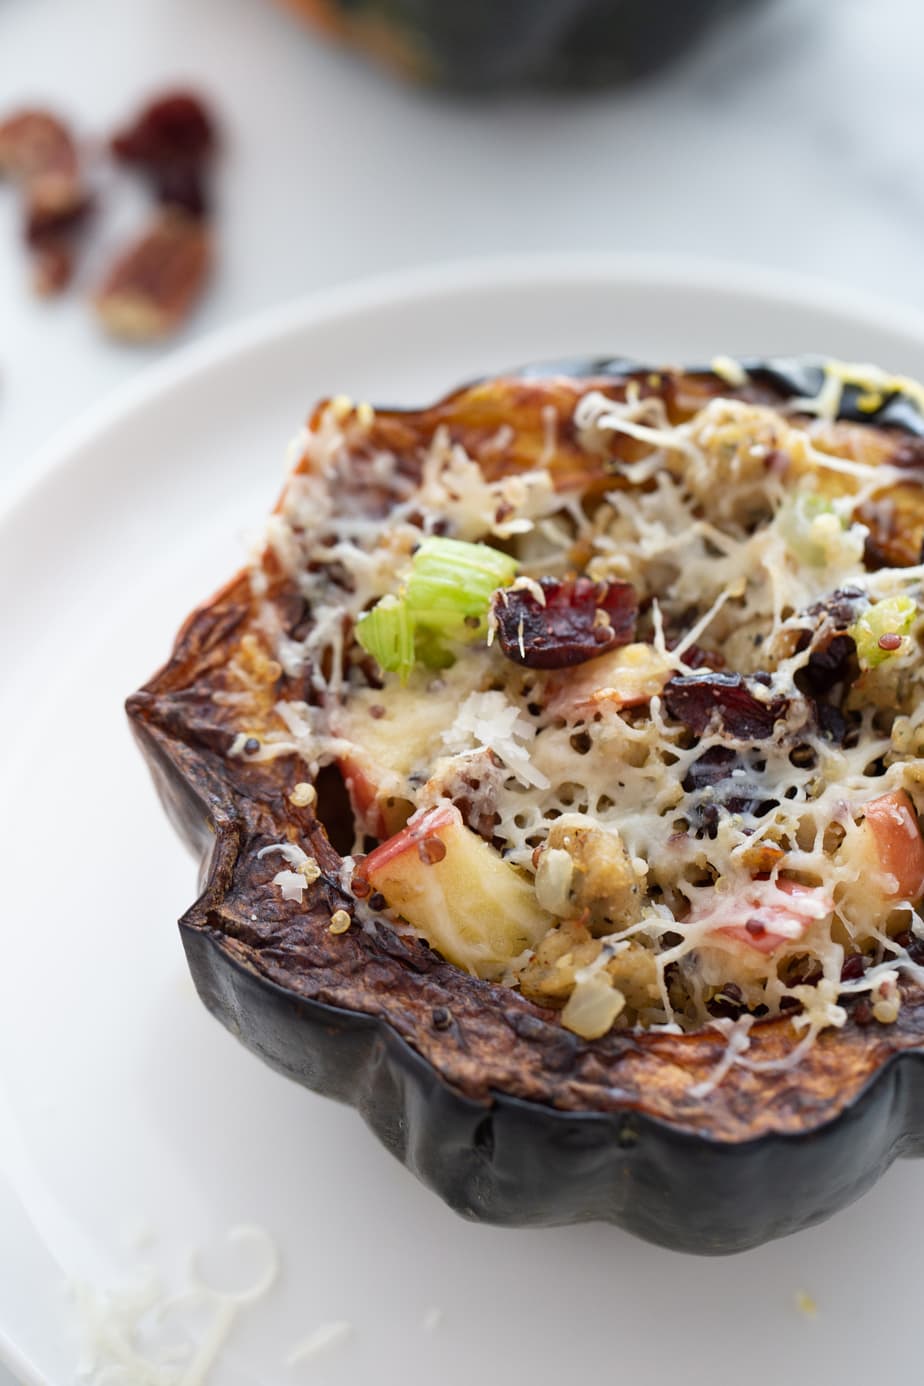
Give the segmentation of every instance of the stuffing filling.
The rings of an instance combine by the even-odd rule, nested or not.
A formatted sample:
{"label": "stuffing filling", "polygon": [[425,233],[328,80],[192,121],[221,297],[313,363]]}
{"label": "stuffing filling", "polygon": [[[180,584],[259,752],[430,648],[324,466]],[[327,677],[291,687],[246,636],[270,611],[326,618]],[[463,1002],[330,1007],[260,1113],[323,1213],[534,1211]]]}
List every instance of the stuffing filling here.
{"label": "stuffing filling", "polygon": [[[250,761],[295,754],[303,795],[324,765],[337,765],[350,796],[357,837],[347,867],[361,908],[372,898],[454,964],[562,1011],[562,1022],[587,1039],[630,1026],[690,1031],[712,1023],[736,1035],[740,1063],[753,1020],[786,1014],[800,1035],[794,1058],[823,1029],[856,1018],[888,1025],[900,1015],[902,975],[924,982],[924,845],[918,820],[924,807],[924,566],[895,556],[896,495],[915,491],[915,476],[879,431],[835,424],[808,400],[785,407],[715,396],[677,423],[660,397],[631,384],[615,392],[587,391],[567,419],[550,419],[547,443],[526,469],[504,470],[518,440],[511,426],[473,458],[444,427],[412,455],[373,444],[373,411],[334,399],[316,414],[252,579],[258,595],[265,589],[267,555],[296,585],[311,619],[284,629],[274,603],[265,601],[261,650],[246,644],[233,668],[242,712],[232,753]],[[588,460],[587,475],[557,462],[556,441],[565,426]],[[301,679],[305,699],[273,702],[268,672]],[[307,882],[293,858],[277,883],[293,900]]]}

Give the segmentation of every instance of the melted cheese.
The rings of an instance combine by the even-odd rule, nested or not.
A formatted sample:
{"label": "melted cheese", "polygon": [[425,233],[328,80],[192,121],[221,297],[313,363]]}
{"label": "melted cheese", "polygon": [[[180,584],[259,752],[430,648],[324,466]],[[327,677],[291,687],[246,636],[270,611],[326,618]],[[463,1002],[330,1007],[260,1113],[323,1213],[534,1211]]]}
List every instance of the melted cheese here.
{"label": "melted cheese", "polygon": [[[534,879],[554,823],[573,814],[619,843],[638,878],[641,904],[615,921],[601,904],[590,966],[572,969],[564,1022],[599,1034],[616,1022],[684,1030],[715,1024],[729,1041],[713,1084],[734,1064],[759,1067],[747,1054],[754,1013],[775,1015],[793,1006],[798,1043],[784,1063],[795,1064],[822,1029],[845,1023],[841,995],[870,991],[877,1022],[890,1023],[901,1005],[895,971],[924,975],[891,937],[905,929],[924,936],[916,899],[868,908],[864,893],[879,888],[860,867],[863,805],[901,789],[924,806],[921,613],[901,654],[865,676],[858,725],[844,747],[822,735],[799,680],[812,652],[801,637],[825,621],[816,606],[849,587],[859,608],[898,592],[921,603],[924,567],[866,572],[860,507],[897,482],[900,472],[816,448],[810,428],[791,411],[831,417],[846,382],[883,393],[899,388],[924,402],[924,391],[898,379],[833,362],[819,398],[784,411],[727,398],[712,399],[686,424],[672,426],[661,400],[629,387],[622,402],[589,391],[574,409],[574,432],[588,456],[611,459],[612,487],[592,504],[554,490],[557,416],[544,418],[546,445],[537,470],[489,482],[457,442],[438,430],[415,483],[391,453],[363,454],[361,487],[357,487],[357,419],[341,401],[331,404],[302,442],[302,462],[267,533],[267,545],[312,608],[312,625],[298,641],[281,632],[274,609],[265,603],[264,627],[280,665],[291,675],[308,673],[319,698],[275,705],[277,724],[253,744],[242,727],[231,753],[259,760],[296,753],[314,772],[331,761],[365,766],[379,795],[398,796],[417,811],[452,801],[528,879]],[[398,585],[422,536],[433,532],[510,547],[522,564],[517,586],[541,594],[537,578],[570,570],[576,553],[592,580],[632,582],[647,609],[647,679],[638,698],[587,689],[588,665],[574,672],[582,701],[569,705],[569,677],[519,669],[489,642],[467,650],[430,698],[422,675],[403,691],[392,676],[372,690],[351,632],[356,616]],[[659,691],[696,645],[702,666],[764,675],[752,696],[784,707],[770,736],[740,744],[715,724],[698,738],[670,715]],[[657,981],[652,995],[628,1008],[616,981],[630,945],[653,956]],[[539,897],[566,918],[573,875],[557,846],[539,876]],[[696,784],[696,765],[706,754],[735,756],[719,785]],[[731,983],[744,1010],[736,1021],[712,1018],[709,1005]],[[869,959],[864,977],[841,984],[844,958],[859,950]],[[384,720],[362,729],[362,709],[380,704],[399,731],[400,746]],[[642,446],[640,459],[622,464],[615,444],[623,436]],[[273,878],[288,899],[297,897],[296,871]],[[515,985],[533,953],[510,961],[508,980]],[[379,511],[371,514],[360,493],[374,483]],[[501,456],[513,437],[501,429],[492,445]],[[721,362],[722,377],[737,384],[736,363]]]}

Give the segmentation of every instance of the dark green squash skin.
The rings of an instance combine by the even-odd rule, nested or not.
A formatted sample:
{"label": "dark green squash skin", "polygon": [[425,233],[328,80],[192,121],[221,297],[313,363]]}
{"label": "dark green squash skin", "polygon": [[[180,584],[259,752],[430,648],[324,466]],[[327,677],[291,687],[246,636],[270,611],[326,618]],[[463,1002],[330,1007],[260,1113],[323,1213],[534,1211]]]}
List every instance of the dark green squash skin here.
{"label": "dark green squash skin", "polygon": [[[924,1000],[909,1003],[910,1047],[888,1054],[846,1106],[796,1131],[729,1140],[657,1117],[628,1102],[607,1111],[568,1111],[498,1092],[476,1099],[449,1082],[386,1021],[375,1015],[298,995],[242,961],[214,921],[213,906],[224,897],[240,849],[243,820],[216,768],[218,762],[170,724],[170,715],[152,719],[152,695],[144,690],[129,700],[129,714],[166,809],[181,835],[203,860],[203,894],[179,925],[194,984],[207,1008],[257,1056],[300,1084],[354,1106],[389,1151],[462,1217],[507,1226],[544,1226],[603,1219],[673,1250],[702,1254],[735,1253],[821,1221],[865,1193],[898,1155],[924,1154]],[[821,383],[821,367],[809,361],[747,362],[751,374],[784,396],[815,392]],[[924,422],[908,398],[887,398],[876,420],[902,435],[924,435]],[[622,360],[558,363],[567,374],[622,377],[640,368]],[[842,416],[870,423],[847,391]],[[524,371],[525,376],[548,375],[553,366]]]}
{"label": "dark green squash skin", "polygon": [[892,1060],[845,1112],[815,1131],[794,1136],[767,1135],[737,1146],[677,1130],[642,1113],[567,1113],[497,1093],[488,1107],[456,1092],[389,1027],[373,1018],[302,999],[228,959],[212,937],[181,925],[186,954],[200,997],[215,1016],[271,1067],[321,1094],[353,1105],[388,1150],[456,1212],[471,1220],[506,1226],[544,1227],[603,1219],[647,1240],[678,1251],[712,1256],[740,1252],[822,1221],[867,1192],[898,1155],[924,1154],[924,1055],[911,1053]]}
{"label": "dark green squash skin", "polygon": [[361,46],[372,48],[406,73],[436,84],[461,90],[503,89],[525,85],[564,86],[621,82],[652,74],[681,56],[712,24],[766,0],[674,0],[654,6],[647,0],[545,0],[541,5],[530,0],[379,0],[287,0],[297,9],[302,8]]}

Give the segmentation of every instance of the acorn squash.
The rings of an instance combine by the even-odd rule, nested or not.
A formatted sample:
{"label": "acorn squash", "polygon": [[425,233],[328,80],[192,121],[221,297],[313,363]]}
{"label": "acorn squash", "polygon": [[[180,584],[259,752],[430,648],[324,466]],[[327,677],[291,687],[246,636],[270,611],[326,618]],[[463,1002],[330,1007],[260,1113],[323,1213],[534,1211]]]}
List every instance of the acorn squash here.
{"label": "acorn squash", "polygon": [[[183,945],[201,1000],[228,1029],[271,1066],[320,1093],[354,1104],[388,1149],[462,1216],[500,1224],[537,1226],[602,1218],[673,1249],[710,1254],[738,1251],[821,1220],[859,1196],[899,1154],[920,1153],[924,1133],[924,987],[903,976],[897,1020],[880,1025],[863,998],[841,997],[847,1015],[838,1029],[823,1029],[794,1066],[785,1064],[800,1040],[787,1014],[752,1024],[748,1066],[734,1064],[717,1080],[728,1038],[719,1025],[679,1033],[632,1024],[586,1039],[564,1025],[560,1006],[456,966],[411,930],[398,928],[367,880],[343,870],[357,832],[357,802],[342,764],[313,770],[311,735],[288,716],[289,743],[268,733],[277,706],[314,705],[325,695],[293,650],[320,617],[286,569],[283,539],[271,529],[263,557],[188,617],[167,664],[126,703],[129,717],[168,813],[203,862],[203,891],[179,923]],[[376,409],[336,401],[317,407],[311,427],[348,416],[366,461],[387,452],[412,476],[438,430],[486,467],[524,474],[549,446],[549,417],[562,420],[554,442],[556,485],[578,477],[601,497],[613,484],[612,457],[588,448],[570,421],[577,401],[591,390],[620,402],[629,390],[662,400],[671,422],[684,421],[714,397],[796,408],[834,389],[819,446],[836,437],[849,454],[897,467],[888,505],[869,514],[870,566],[916,564],[924,532],[924,427],[918,394],[903,381],[868,382],[811,360],[717,362],[715,368],[653,371],[622,360],[560,362],[473,384],[422,410]],[[372,467],[363,473],[363,501],[381,526],[389,515]],[[275,886],[284,857],[300,876],[290,891]],[[643,443],[621,439],[623,461],[643,455]]]}

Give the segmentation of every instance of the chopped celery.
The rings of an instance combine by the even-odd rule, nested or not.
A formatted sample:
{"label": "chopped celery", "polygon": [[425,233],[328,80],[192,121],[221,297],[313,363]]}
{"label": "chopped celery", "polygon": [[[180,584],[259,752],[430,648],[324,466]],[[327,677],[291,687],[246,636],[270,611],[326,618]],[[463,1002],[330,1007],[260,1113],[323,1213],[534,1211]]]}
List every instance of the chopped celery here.
{"label": "chopped celery", "polygon": [[455,620],[463,622],[467,616],[485,617],[493,591],[512,583],[519,564],[509,556],[486,545],[434,537],[423,541],[413,558],[411,571],[406,584],[405,597],[416,618],[438,631]]}
{"label": "chopped celery", "polygon": [[[455,658],[451,651],[441,642],[439,635],[423,626],[416,626],[415,631],[415,660],[429,669],[438,669],[447,668],[454,664]],[[464,636],[475,636],[479,632],[465,629]]]}
{"label": "chopped celery", "polygon": [[917,604],[908,596],[897,596],[881,600],[868,608],[849,630],[856,644],[858,657],[862,668],[871,670],[895,655],[907,653],[908,644],[907,636],[917,615]]}
{"label": "chopped celery", "polygon": [[392,595],[387,595],[359,620],[356,630],[356,637],[361,646],[376,659],[383,670],[399,673],[403,683],[407,678],[415,662],[415,632],[413,620],[404,601]]}
{"label": "chopped celery", "polygon": [[411,570],[399,595],[387,595],[357,623],[356,636],[361,646],[374,656],[383,669],[398,673],[405,682],[416,661],[436,669],[453,663],[445,642],[460,641],[470,642],[484,635],[492,592],[513,582],[518,566],[516,560],[486,545],[433,537],[423,541],[412,559]]}

